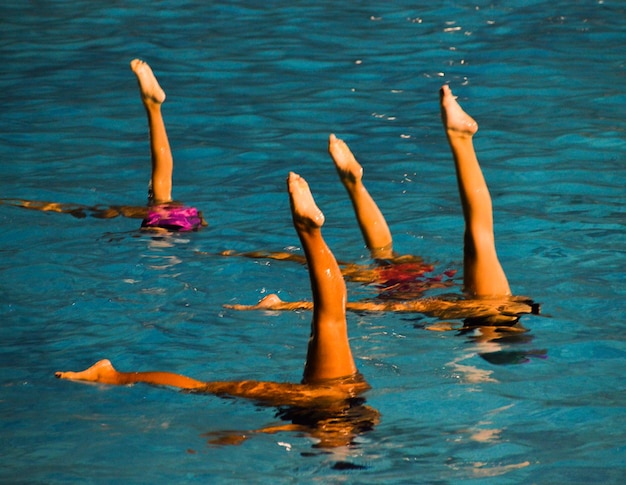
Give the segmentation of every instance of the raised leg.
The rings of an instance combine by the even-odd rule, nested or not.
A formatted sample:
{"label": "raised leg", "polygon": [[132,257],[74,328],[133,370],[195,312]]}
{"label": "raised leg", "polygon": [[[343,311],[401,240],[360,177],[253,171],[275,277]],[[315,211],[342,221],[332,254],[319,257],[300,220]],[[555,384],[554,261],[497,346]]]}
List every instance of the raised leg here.
{"label": "raised leg", "polygon": [[328,150],[334,163],[341,181],[346,189],[352,203],[357,221],[360,227],[366,245],[374,258],[389,259],[393,257],[392,236],[384,216],[362,182],[363,169],[354,156],[344,141],[331,134],[329,138]]}
{"label": "raised leg", "polygon": [[304,372],[303,383],[314,384],[325,380],[351,376],[357,372],[349,344],[345,309],[347,294],[344,280],[334,256],[322,237],[321,228],[324,222],[324,215],[316,205],[306,181],[298,175],[292,172],[288,178],[288,188],[294,225],[303,247],[308,263],[313,299],[313,319]]}
{"label": "raised leg", "polygon": [[149,128],[152,167],[151,188],[151,202],[162,203],[171,201],[173,165],[173,159],[165,126],[161,111],[161,106],[167,96],[160,86],[152,70],[148,64],[138,59],[134,59],[130,65],[138,80],[142,101],[146,110]]}
{"label": "raised leg", "polygon": [[464,251],[464,289],[471,295],[482,297],[489,296],[493,297],[510,295],[510,288],[505,273],[497,257],[493,226],[492,201],[473,146],[472,136],[478,131],[478,125],[459,105],[448,86],[444,85],[440,90],[440,103],[442,120],[455,163],[459,191],[465,222]]}

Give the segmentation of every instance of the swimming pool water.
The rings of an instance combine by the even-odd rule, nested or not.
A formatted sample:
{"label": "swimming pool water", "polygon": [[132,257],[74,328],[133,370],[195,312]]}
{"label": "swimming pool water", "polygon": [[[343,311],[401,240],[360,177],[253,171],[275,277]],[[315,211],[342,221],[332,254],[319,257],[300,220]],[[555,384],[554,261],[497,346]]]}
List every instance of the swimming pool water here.
{"label": "swimming pool water", "polygon": [[[149,168],[147,126],[129,61],[138,56],[150,63],[169,97],[163,109],[175,160],[175,198],[203,209],[211,225],[199,233],[157,238],[138,232],[138,220],[77,218],[0,205],[0,293],[2,297],[0,401],[2,449],[0,480],[7,483],[312,483],[624,483],[626,386],[624,206],[625,6],[617,1],[406,2],[143,2],[124,2],[3,2],[0,140],[0,197],[94,204],[144,205]],[[466,335],[424,329],[436,320],[419,315],[349,314],[349,331],[357,365],[372,386],[365,399],[381,416],[381,422],[349,448],[319,449],[306,433],[255,434],[250,431],[281,422],[274,410],[243,401],[185,394],[162,388],[93,386],[55,380],[55,370],[81,369],[106,356],[121,370],[167,369],[200,378],[300,381],[310,321],[310,313],[236,312],[222,308],[225,303],[253,303],[272,291],[289,301],[311,297],[306,269],[295,264],[221,257],[221,250],[281,250],[299,245],[291,223],[284,179],[290,169],[306,177],[326,218],[324,236],[339,259],[369,261],[350,207],[325,150],[329,132],[345,138],[365,168],[366,183],[389,221],[398,252],[418,254],[442,268],[462,269],[462,222],[453,169],[438,114],[437,88],[447,82],[481,126],[474,142],[493,197],[498,252],[514,292],[540,301],[544,315],[521,318],[529,332],[512,342],[480,343]],[[210,439],[234,431],[251,435],[239,446],[210,445]],[[349,284],[349,298],[370,297],[373,290]]]}

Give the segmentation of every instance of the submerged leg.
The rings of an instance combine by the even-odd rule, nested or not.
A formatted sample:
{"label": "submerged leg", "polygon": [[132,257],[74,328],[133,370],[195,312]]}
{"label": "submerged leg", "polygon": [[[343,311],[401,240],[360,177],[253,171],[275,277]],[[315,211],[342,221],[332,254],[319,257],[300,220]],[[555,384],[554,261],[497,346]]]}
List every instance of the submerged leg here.
{"label": "submerged leg", "polygon": [[475,296],[501,296],[510,295],[510,288],[504,271],[497,257],[493,227],[492,201],[473,146],[472,138],[478,129],[478,125],[459,105],[448,86],[444,85],[440,91],[440,100],[442,120],[455,163],[458,185],[465,221],[464,252],[464,286],[466,291]]}
{"label": "submerged leg", "polygon": [[378,206],[365,187],[362,181],[363,171],[362,167],[358,162],[344,141],[331,134],[329,138],[329,144],[328,149],[337,170],[340,179],[347,191],[352,203],[356,217],[366,244],[373,257],[381,259],[390,259],[393,255],[392,236],[386,221]]}
{"label": "submerged leg", "polygon": [[148,64],[138,59],[134,59],[130,65],[138,80],[142,101],[146,110],[149,126],[152,169],[151,185],[152,193],[152,198],[155,203],[171,202],[173,159],[165,126],[161,111],[161,106],[167,96],[160,86],[152,70]]}
{"label": "submerged leg", "polygon": [[345,308],[347,296],[346,287],[338,265],[331,251],[326,244],[321,233],[321,228],[324,222],[324,215],[316,205],[307,182],[297,174],[289,173],[288,186],[294,226],[302,244],[308,263],[313,299],[313,315],[311,335],[309,341],[303,380],[305,384],[312,384],[329,379],[352,376],[357,372],[349,344]]}

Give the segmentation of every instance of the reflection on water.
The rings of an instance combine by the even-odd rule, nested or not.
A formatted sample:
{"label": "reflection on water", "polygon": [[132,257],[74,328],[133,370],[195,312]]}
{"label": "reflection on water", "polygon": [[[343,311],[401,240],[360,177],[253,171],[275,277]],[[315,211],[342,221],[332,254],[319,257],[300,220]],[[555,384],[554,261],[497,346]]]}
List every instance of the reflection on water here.
{"label": "reflection on water", "polygon": [[[487,323],[481,325],[480,320],[473,318],[465,320],[462,326],[455,329],[453,327],[443,328],[445,330],[456,330],[458,335],[466,337],[467,343],[462,354],[458,355],[449,365],[469,383],[484,382],[497,382],[492,376],[494,370],[479,368],[473,365],[460,364],[477,356],[494,365],[507,365],[528,363],[531,358],[547,359],[547,349],[538,349],[526,348],[533,340],[533,335],[518,321],[511,325],[501,326]],[[433,329],[440,331],[442,330],[441,324],[435,324]]]}
{"label": "reflection on water", "polygon": [[269,434],[288,432],[304,434],[314,441],[313,447],[321,449],[359,447],[356,439],[373,430],[380,420],[380,413],[370,406],[365,404],[365,398],[355,397],[342,402],[335,403],[331,406],[317,407],[284,407],[279,409],[276,416],[283,421],[289,421],[289,424],[283,424],[269,425],[255,430],[237,431],[217,431],[205,434],[209,439],[209,443],[215,445],[239,445],[254,435],[262,433]]}

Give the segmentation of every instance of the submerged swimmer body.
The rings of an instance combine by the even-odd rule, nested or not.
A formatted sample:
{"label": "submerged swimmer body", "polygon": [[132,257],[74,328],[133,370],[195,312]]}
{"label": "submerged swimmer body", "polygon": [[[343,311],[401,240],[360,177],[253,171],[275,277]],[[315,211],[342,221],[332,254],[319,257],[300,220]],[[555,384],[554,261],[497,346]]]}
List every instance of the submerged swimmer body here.
{"label": "submerged swimmer body", "polygon": [[[108,360],[101,360],[88,369],[78,372],[56,372],[57,378],[120,385],[140,383],[178,388],[190,392],[249,399],[260,405],[286,407],[291,411],[283,410],[284,416],[298,416],[291,425],[285,425],[279,429],[275,427],[261,429],[256,432],[275,432],[279,430],[305,430],[331,447],[339,443],[347,444],[364,428],[370,429],[378,422],[379,416],[377,411],[355,399],[368,390],[369,386],[357,370],[349,345],[345,310],[346,294],[345,284],[333,255],[322,237],[321,228],[324,222],[324,216],[315,203],[306,180],[291,172],[288,179],[288,188],[294,225],[309,263],[309,271],[313,300],[315,304],[305,366],[301,383],[286,383],[249,380],[237,381],[216,381],[206,382],[171,372],[118,372]],[[336,422],[336,428],[333,432],[327,427],[328,422]],[[304,419],[307,412],[314,413],[315,419]],[[346,414],[352,407],[359,411]],[[354,414],[355,420],[344,418]],[[343,416],[342,421],[334,419],[339,415]]]}
{"label": "submerged swimmer body", "polygon": [[150,135],[150,142],[152,173],[150,183],[149,203],[147,207],[125,206],[86,206],[75,204],[66,204],[54,202],[32,201],[17,199],[2,199],[0,203],[47,212],[67,213],[79,218],[91,217],[105,219],[111,219],[119,216],[142,219],[141,229],[160,232],[167,231],[194,231],[207,224],[202,215],[196,208],[183,206],[180,202],[173,202],[171,197],[172,187],[173,159],[161,110],[161,106],[166,96],[149,65],[138,59],[134,59],[130,65],[137,78],[142,102],[146,110]]}

